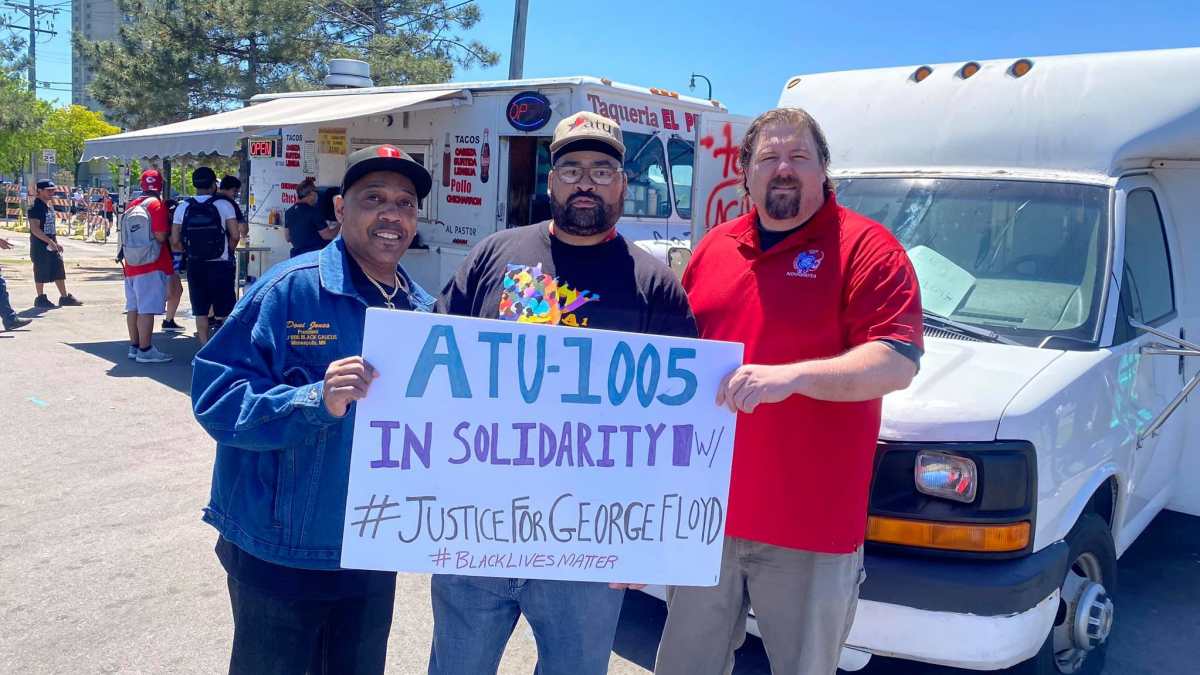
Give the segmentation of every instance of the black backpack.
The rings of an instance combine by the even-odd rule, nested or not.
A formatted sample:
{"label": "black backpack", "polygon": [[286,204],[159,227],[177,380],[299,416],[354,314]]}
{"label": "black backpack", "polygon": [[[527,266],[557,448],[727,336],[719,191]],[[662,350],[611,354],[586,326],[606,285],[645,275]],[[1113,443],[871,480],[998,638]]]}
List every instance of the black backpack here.
{"label": "black backpack", "polygon": [[191,198],[186,201],[188,205],[184,213],[181,228],[181,236],[184,252],[190,260],[210,260],[219,258],[224,254],[228,236],[225,225],[213,197],[203,203]]}

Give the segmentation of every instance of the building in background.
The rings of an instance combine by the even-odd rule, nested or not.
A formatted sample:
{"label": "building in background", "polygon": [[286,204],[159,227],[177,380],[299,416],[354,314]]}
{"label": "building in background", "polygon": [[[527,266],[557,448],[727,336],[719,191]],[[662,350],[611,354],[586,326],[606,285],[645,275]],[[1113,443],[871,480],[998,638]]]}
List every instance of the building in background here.
{"label": "building in background", "polygon": [[[90,41],[116,41],[119,36],[119,26],[129,20],[121,11],[115,0],[72,0],[72,30]],[[72,86],[71,103],[104,113],[107,118],[110,112],[88,94],[87,87],[94,81],[94,75],[85,65],[79,50],[72,44]],[[80,172],[80,184],[113,187],[117,177],[109,177],[106,163],[95,161],[84,166]]]}

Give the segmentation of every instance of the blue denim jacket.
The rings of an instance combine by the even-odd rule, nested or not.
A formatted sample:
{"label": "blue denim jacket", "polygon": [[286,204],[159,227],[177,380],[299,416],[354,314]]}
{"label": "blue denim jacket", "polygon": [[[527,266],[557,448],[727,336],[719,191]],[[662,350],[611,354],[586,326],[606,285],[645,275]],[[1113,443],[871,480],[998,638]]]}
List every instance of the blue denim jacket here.
{"label": "blue denim jacket", "polygon": [[[291,567],[332,570],[339,567],[355,409],[353,404],[344,418],[334,418],[324,406],[323,378],[330,362],[361,353],[367,304],[352,285],[344,241],[340,236],[321,251],[303,255],[275,266],[239,301],[231,316],[197,356],[191,390],[194,414],[203,428],[218,442],[210,498],[203,518],[228,540],[259,559]],[[409,286],[409,301],[416,311],[430,312],[435,300],[410,279],[403,267],[398,270]]]}

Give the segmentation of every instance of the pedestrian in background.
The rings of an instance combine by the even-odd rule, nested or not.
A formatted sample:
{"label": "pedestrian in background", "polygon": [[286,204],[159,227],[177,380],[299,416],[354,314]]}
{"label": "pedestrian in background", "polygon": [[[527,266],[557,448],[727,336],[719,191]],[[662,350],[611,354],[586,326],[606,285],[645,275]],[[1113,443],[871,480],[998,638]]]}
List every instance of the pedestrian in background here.
{"label": "pedestrian in background", "polygon": [[[180,332],[184,330],[183,326],[176,322],[176,314],[183,295],[183,288],[182,275],[185,265],[185,260],[182,251],[171,245],[172,263],[172,270],[168,283],[165,318],[162,323],[162,330],[166,332]],[[169,199],[164,202],[168,216],[168,221],[173,223],[175,211],[178,205],[178,200]]]}
{"label": "pedestrian in background", "polygon": [[171,251],[167,241],[170,228],[166,208],[161,199],[162,177],[157,170],[149,169],[141,174],[141,194],[131,202],[122,216],[121,237],[124,266],[127,328],[130,338],[129,358],[141,363],[162,363],[171,361],[173,357],[152,346],[155,317],[165,313],[168,282],[172,269]]}
{"label": "pedestrian in background", "polygon": [[[739,153],[743,191],[755,206],[748,214],[716,227],[699,242],[683,278],[702,338],[745,344],[744,364],[721,381],[716,402],[738,413],[720,581],[715,587],[668,587],[668,615],[655,666],[656,675],[728,675],[733,669],[733,653],[744,641],[748,609],[752,604],[773,674],[834,675],[854,618],[860,586],[865,577],[862,546],[866,530],[868,496],[884,395],[907,387],[916,373],[923,348],[923,321],[917,277],[903,247],[885,227],[838,205],[828,173],[830,152],[820,127],[804,110],[780,108],[761,114],[747,129]],[[833,463],[836,472],[813,470]]]}
{"label": "pedestrian in background", "polygon": [[[16,313],[12,306],[5,281],[0,271],[0,320],[3,324],[5,330],[14,330],[18,328],[26,326],[31,323],[30,319],[19,317]],[[8,250],[14,247],[6,238],[0,238],[0,250]]]}
{"label": "pedestrian in background", "polygon": [[[366,397],[377,371],[361,357],[367,307],[429,312],[434,302],[409,276],[399,262],[416,234],[420,200],[430,192],[433,179],[421,165],[392,145],[368,147],[351,155],[335,209],[344,234],[327,248],[276,266],[240,301],[227,323],[197,356],[191,391],[195,418],[217,442],[211,497],[203,518],[220,532],[215,551],[226,572],[234,623],[230,675],[383,675],[396,591],[395,572],[340,569],[341,549],[356,401]],[[300,340],[290,322],[301,319],[334,327],[337,337],[319,345]]]}
{"label": "pedestrian in background", "polygon": [[297,202],[284,212],[285,240],[292,244],[290,256],[294,258],[301,254],[322,249],[338,235],[340,224],[330,227],[323,214],[316,206],[318,199],[318,193],[315,183],[310,179],[305,179],[296,188]]}
{"label": "pedestrian in background", "polygon": [[75,297],[67,292],[65,281],[66,276],[63,255],[63,248],[57,241],[55,210],[50,205],[56,185],[51,180],[44,180],[36,183],[36,195],[33,205],[28,209],[26,214],[30,229],[30,255],[33,263],[36,297],[34,307],[42,309],[51,309],[57,306],[44,294],[44,284],[54,283],[60,294],[58,307],[83,305]]}
{"label": "pedestrian in background", "polygon": [[238,202],[238,198],[242,183],[240,179],[231,175],[226,175],[220,181],[215,197],[229,202],[235,210],[239,240],[249,240],[249,227],[243,211]]}
{"label": "pedestrian in background", "polygon": [[174,215],[171,241],[172,247],[180,248],[187,257],[188,291],[201,347],[208,343],[211,336],[209,311],[213,312],[213,322],[220,323],[230,314],[236,301],[236,275],[232,252],[238,242],[236,213],[227,200],[214,198],[217,186],[216,174],[210,167],[198,167],[192,175],[192,183],[199,194],[178,204]]}

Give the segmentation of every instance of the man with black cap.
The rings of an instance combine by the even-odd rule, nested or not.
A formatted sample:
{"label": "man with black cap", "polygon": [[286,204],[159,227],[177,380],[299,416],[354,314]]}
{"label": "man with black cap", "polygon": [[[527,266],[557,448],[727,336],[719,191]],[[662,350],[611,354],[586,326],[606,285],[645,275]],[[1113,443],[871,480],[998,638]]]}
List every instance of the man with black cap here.
{"label": "man with black cap", "polygon": [[285,238],[292,246],[290,254],[293,258],[301,254],[322,249],[338,235],[338,226],[328,227],[324,215],[316,205],[318,200],[318,191],[314,181],[305,178],[296,188],[297,201],[284,212]]}
{"label": "man with black cap", "polygon": [[83,304],[67,292],[65,284],[65,267],[62,254],[64,249],[57,241],[54,209],[50,205],[56,186],[51,180],[43,180],[36,183],[36,199],[26,214],[30,230],[30,254],[33,265],[35,286],[37,297],[34,304],[35,308],[51,309],[56,306],[44,293],[44,284],[54,282],[60,294],[59,307],[68,306],[79,306]]}
{"label": "man with black cap", "polygon": [[[486,318],[696,338],[697,329],[681,284],[668,267],[616,232],[627,191],[622,134],[618,123],[587,111],[569,116],[558,124],[550,147],[552,168],[548,184],[553,220],[497,233],[475,246],[437,301],[440,312]],[[536,637],[539,659],[536,672],[542,675],[597,675],[606,674],[626,584],[434,575],[432,582],[434,637],[429,667],[429,675],[471,675],[494,672],[519,616],[524,613]]]}
{"label": "man with black cap", "polygon": [[187,277],[191,308],[196,320],[198,338],[202,347],[210,340],[209,313],[211,309],[215,321],[221,323],[231,312],[236,301],[236,272],[232,252],[238,242],[237,215],[228,200],[214,198],[217,182],[216,173],[210,167],[199,167],[193,173],[192,182],[197,191],[197,196],[180,203],[174,215],[171,239],[172,247],[183,252],[188,259]]}
{"label": "man with black cap", "polygon": [[435,300],[414,283],[399,262],[415,236],[420,200],[428,195],[433,180],[422,166],[394,146],[381,144],[352,153],[334,209],[343,232],[330,246],[273,267],[240,301],[222,329],[197,356],[191,391],[195,416],[217,443],[211,498],[202,518],[221,532],[215,551],[227,574],[234,619],[234,635],[230,674],[313,674],[379,675],[383,673],[395,595],[395,573],[340,569],[340,556],[356,401],[367,396],[373,379],[381,375],[361,357],[366,308],[373,307],[429,312]]}

